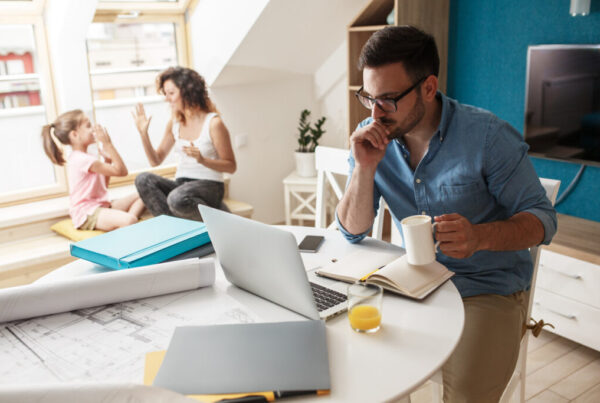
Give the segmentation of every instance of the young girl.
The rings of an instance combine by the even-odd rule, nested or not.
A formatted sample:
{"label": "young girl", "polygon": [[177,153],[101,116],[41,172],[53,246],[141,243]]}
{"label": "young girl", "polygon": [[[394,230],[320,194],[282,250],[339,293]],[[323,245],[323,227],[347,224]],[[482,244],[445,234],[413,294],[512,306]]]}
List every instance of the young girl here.
{"label": "young girl", "polygon": [[[55,122],[43,127],[42,134],[44,150],[53,163],[60,165],[66,164],[63,153],[57,142],[71,146],[72,150],[67,161],[67,169],[70,192],[70,207],[69,211],[74,227],[83,230],[99,230],[108,231],[136,223],[144,208],[144,204],[136,193],[124,198],[109,202],[107,187],[110,176],[126,176],[128,171],[119,154],[113,145],[107,131],[97,124],[93,127],[87,116],[80,110],[73,110],[60,115]],[[101,161],[95,156],[87,153],[88,147],[97,141],[100,143],[98,148],[105,161]]]}

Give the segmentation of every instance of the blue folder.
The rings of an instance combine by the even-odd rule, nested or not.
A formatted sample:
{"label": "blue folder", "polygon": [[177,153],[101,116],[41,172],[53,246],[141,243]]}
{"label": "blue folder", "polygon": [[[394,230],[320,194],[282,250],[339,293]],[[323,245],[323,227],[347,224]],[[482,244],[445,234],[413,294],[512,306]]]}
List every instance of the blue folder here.
{"label": "blue folder", "polygon": [[71,244],[70,249],[71,255],[114,269],[130,268],[159,263],[210,242],[205,223],[164,215],[156,217],[91,238]]}

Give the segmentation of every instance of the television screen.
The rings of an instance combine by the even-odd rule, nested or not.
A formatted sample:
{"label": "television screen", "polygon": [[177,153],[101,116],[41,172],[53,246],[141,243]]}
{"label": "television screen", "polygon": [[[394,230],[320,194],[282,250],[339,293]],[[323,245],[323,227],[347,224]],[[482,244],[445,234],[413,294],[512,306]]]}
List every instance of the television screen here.
{"label": "television screen", "polygon": [[600,166],[600,44],[596,45],[546,45],[530,46],[528,51],[524,139],[530,146],[530,154],[539,157],[568,160],[586,164]]}

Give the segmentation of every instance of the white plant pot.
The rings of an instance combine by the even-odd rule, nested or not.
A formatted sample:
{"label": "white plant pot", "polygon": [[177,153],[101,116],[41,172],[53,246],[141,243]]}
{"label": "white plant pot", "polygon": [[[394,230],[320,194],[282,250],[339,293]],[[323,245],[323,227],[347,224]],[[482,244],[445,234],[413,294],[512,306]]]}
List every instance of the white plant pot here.
{"label": "white plant pot", "polygon": [[305,177],[313,177],[317,174],[315,166],[315,152],[295,152],[296,166],[296,172],[298,176]]}

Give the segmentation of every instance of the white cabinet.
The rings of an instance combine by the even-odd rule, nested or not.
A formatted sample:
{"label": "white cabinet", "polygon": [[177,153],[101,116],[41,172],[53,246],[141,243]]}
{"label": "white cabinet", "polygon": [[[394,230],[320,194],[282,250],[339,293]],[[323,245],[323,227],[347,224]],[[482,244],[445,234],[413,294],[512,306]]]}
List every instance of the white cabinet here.
{"label": "white cabinet", "polygon": [[596,264],[547,249],[542,248],[532,311],[533,318],[537,320],[541,319],[554,325],[555,330],[545,326],[545,329],[589,347],[600,351],[600,264]]}

